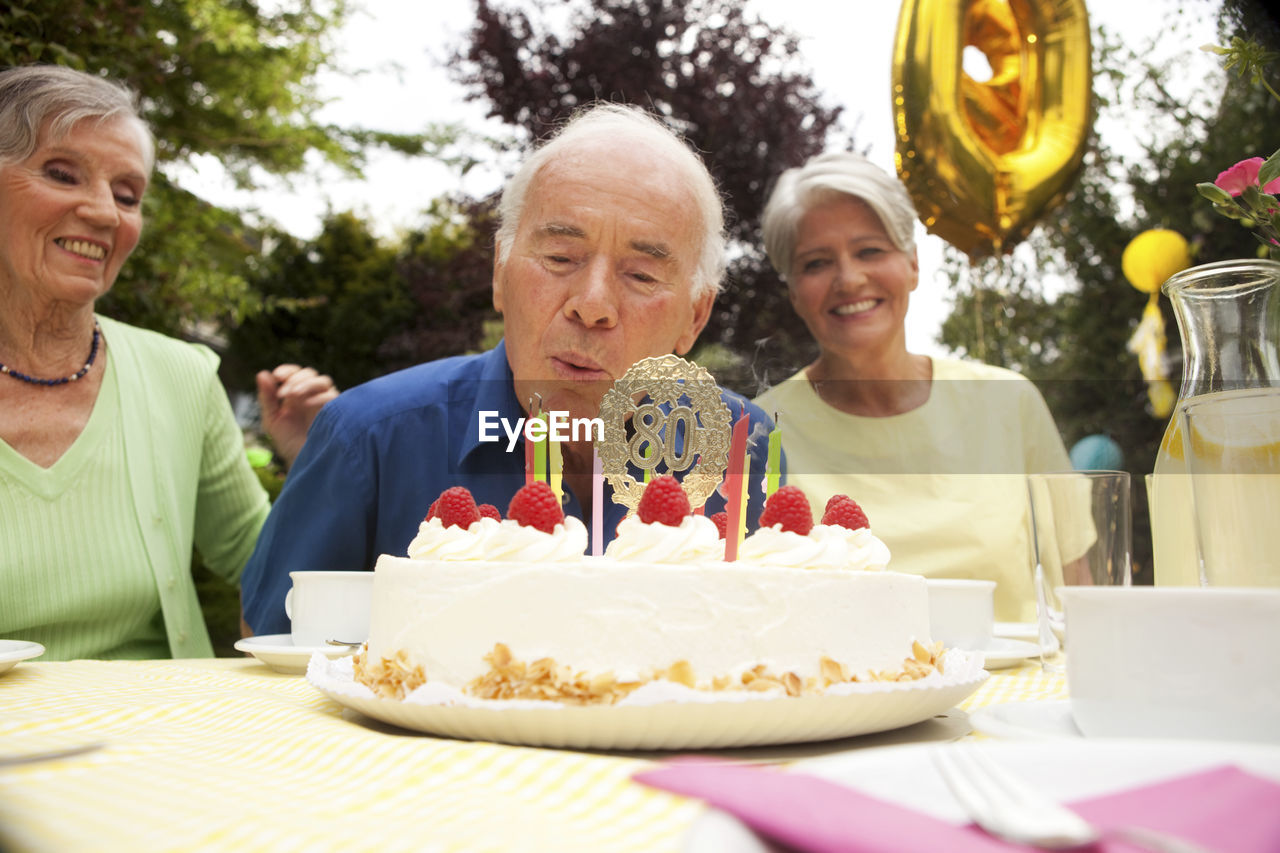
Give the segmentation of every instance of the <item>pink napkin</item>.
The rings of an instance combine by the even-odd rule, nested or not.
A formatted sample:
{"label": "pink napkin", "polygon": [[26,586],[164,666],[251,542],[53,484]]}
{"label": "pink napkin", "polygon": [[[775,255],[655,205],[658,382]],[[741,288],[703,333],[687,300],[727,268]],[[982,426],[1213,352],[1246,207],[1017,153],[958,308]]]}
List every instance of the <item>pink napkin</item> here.
{"label": "pink napkin", "polygon": [[[992,838],[973,825],[957,826],[815,776],[752,765],[683,757],[637,774],[632,778],[643,784],[700,799],[739,818],[760,835],[807,853],[994,853],[1029,849]],[[1111,795],[1072,803],[1077,812],[1098,826],[1140,825],[1165,831],[1221,853],[1280,851],[1280,785],[1230,766],[1221,766]],[[1106,841],[1095,849],[1112,853],[1136,850],[1125,843]]]}

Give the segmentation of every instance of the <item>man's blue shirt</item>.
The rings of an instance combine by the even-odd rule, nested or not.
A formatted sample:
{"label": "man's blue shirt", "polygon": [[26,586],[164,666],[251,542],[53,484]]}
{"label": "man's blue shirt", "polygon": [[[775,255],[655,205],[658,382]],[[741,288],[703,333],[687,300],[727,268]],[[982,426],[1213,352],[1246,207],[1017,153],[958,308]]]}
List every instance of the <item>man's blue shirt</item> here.
{"label": "man's blue shirt", "polygon": [[[257,634],[289,633],[290,625],[283,604],[293,570],[371,570],[380,554],[404,555],[431,503],[449,486],[467,486],[478,503],[491,503],[505,515],[510,499],[525,482],[523,436],[508,453],[508,439],[499,427],[497,441],[480,441],[477,413],[488,410],[512,424],[526,415],[515,394],[504,342],[494,349],[478,355],[446,358],[390,374],[344,392],[320,411],[265,525],[240,582],[245,618]],[[768,443],[761,438],[748,447],[752,455],[747,530],[754,530],[763,504],[762,484]],[[722,388],[721,395],[735,422],[746,408],[756,436],[756,425],[773,426],[761,408]],[[610,541],[627,508],[614,502],[607,480],[604,486],[604,537]],[[582,507],[572,492],[567,490],[565,512],[582,518]],[[724,509],[724,499],[718,493],[706,502],[706,515]]]}

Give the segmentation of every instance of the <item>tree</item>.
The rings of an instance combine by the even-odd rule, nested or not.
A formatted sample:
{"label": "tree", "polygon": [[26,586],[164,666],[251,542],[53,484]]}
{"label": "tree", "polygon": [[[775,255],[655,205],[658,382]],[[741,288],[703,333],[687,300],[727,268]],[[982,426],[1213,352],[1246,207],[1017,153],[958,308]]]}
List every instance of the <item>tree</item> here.
{"label": "tree", "polygon": [[398,264],[399,273],[407,283],[409,295],[416,306],[405,325],[387,340],[385,351],[391,369],[480,349],[488,326],[498,324],[498,315],[493,308],[491,284],[494,264],[492,235],[497,225],[493,199],[444,198],[432,202],[425,227],[405,235]]}
{"label": "tree", "polygon": [[205,154],[217,158],[235,182],[251,186],[263,173],[285,175],[302,170],[311,151],[346,169],[358,170],[368,146],[385,145],[416,154],[424,150],[424,137],[333,126],[319,122],[315,116],[322,103],[314,87],[315,74],[333,62],[331,39],[347,16],[346,0],[295,0],[270,11],[252,0],[175,0],[171,2],[128,3],[121,0],[0,0],[0,66],[53,62],[124,81],[141,94],[144,115],[156,135],[159,172],[146,203],[147,228],[132,261],[124,267],[114,292],[101,302],[104,310],[121,319],[177,335],[199,321],[236,322],[262,307],[247,280],[245,268],[258,240],[234,214],[219,210],[183,192],[166,175],[165,166]]}
{"label": "tree", "polygon": [[368,224],[350,212],[327,216],[320,234],[311,241],[273,230],[267,237],[268,248],[254,266],[249,284],[271,307],[245,320],[230,332],[225,374],[230,385],[241,388],[253,388],[253,374],[263,366],[283,362],[309,365],[330,375],[340,388],[349,388],[386,371],[383,342],[407,323],[414,308],[399,268],[399,250],[384,244],[373,234]]}
{"label": "tree", "polygon": [[486,323],[498,318],[491,305],[491,204],[468,199],[443,199],[433,202],[423,226],[389,243],[377,239],[368,223],[351,213],[329,215],[316,239],[301,240],[285,233],[271,232],[266,242],[270,246],[256,265],[249,284],[270,307],[240,324],[230,333],[226,377],[232,387],[251,388],[253,373],[273,359],[311,365],[331,375],[340,388],[348,388],[376,377],[418,363],[474,350],[483,337]]}
{"label": "tree", "polygon": [[[777,174],[821,151],[836,134],[840,107],[823,107],[810,75],[799,67],[796,37],[750,16],[736,0],[566,0],[536,6],[537,15],[486,0],[476,0],[477,19],[469,40],[454,56],[454,78],[466,87],[470,100],[488,100],[490,114],[522,130],[526,143],[543,138],[578,107],[599,99],[648,107],[678,126],[702,154],[727,201],[732,250],[728,282],[701,340],[725,347],[737,356],[736,375],[718,377],[751,391],[758,381],[778,381],[815,353],[808,332],[787,303],[786,289],[766,263],[760,246],[759,219],[769,189]],[[568,25],[558,30],[551,25],[555,5],[568,12]],[[767,338],[769,358],[759,355]]]}

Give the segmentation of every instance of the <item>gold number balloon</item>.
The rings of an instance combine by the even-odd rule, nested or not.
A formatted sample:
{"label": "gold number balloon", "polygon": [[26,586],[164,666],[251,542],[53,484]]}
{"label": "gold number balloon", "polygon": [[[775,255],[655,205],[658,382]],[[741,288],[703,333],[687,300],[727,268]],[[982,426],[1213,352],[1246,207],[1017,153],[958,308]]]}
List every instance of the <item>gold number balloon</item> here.
{"label": "gold number balloon", "polygon": [[[1060,201],[1079,170],[1092,117],[1090,34],[1084,0],[903,0],[893,58],[893,89],[897,171],[911,194],[926,228],[973,257],[1004,251],[1024,238],[1045,211]],[[964,49],[973,46],[985,56],[993,74],[987,81],[977,81],[963,70]]]}

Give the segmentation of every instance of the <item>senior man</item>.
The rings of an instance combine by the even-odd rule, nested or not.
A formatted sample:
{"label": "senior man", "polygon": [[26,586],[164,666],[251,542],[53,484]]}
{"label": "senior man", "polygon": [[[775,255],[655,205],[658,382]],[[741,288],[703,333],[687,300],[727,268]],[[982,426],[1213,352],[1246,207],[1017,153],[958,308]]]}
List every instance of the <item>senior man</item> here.
{"label": "senior man", "polygon": [[[672,353],[686,355],[706,323],[725,267],[724,215],[721,199],[701,158],[665,125],[640,109],[600,103],[581,112],[528,158],[504,188],[496,237],[493,300],[504,321],[504,341],[486,353],[442,359],[394,373],[349,390],[322,410],[269,518],[241,581],[245,618],[256,634],[289,632],[283,602],[293,570],[370,570],[380,553],[403,554],[433,500],[447,487],[465,485],[479,503],[491,503],[503,511],[525,480],[523,440],[481,441],[480,421],[516,423],[539,397],[543,411],[565,412],[570,419],[597,417],[603,395],[637,360]],[[562,442],[566,514],[591,519],[592,442]],[[752,424],[772,425],[763,411],[736,394],[720,392],[735,419],[748,410]],[[603,532],[610,538],[627,509],[614,502],[606,485]],[[752,529],[761,509],[760,478],[753,476],[746,523]],[[765,472],[765,441],[753,444],[751,472]],[[708,515],[724,507],[718,494],[705,505]]]}

